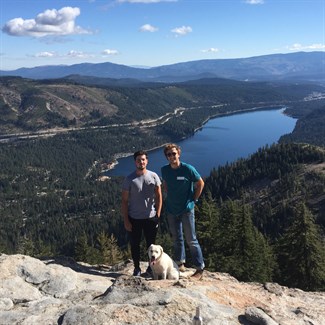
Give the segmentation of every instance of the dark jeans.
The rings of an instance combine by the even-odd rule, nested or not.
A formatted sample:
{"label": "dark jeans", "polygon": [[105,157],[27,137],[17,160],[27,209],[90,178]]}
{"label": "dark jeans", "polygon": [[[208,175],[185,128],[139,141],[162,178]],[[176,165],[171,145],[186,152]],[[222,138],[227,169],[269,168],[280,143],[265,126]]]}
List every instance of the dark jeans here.
{"label": "dark jeans", "polygon": [[139,268],[140,264],[140,244],[143,232],[146,242],[147,249],[151,244],[155,244],[155,241],[158,229],[158,220],[156,217],[148,219],[135,219],[128,217],[132,225],[132,230],[129,234],[131,249],[131,253],[135,268]]}

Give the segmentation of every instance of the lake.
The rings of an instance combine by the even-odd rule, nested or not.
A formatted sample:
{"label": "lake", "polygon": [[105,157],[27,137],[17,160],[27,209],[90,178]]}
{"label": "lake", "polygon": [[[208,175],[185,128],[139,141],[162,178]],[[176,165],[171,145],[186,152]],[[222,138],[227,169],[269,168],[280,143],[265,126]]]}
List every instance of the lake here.
{"label": "lake", "polygon": [[[257,151],[258,148],[278,142],[279,138],[284,134],[291,133],[295,126],[296,120],[283,114],[284,108],[280,109],[271,109],[260,111],[254,111],[214,118],[210,120],[198,131],[192,136],[177,143],[182,148],[181,160],[195,166],[199,173],[203,176],[209,176],[211,170],[216,167],[230,163],[240,158],[246,158],[251,154]],[[118,164],[114,168],[104,174],[108,176],[126,176],[135,169],[133,156],[128,156],[118,160]],[[160,174],[160,169],[167,161],[163,153],[163,148],[148,151],[149,164],[147,168]]]}

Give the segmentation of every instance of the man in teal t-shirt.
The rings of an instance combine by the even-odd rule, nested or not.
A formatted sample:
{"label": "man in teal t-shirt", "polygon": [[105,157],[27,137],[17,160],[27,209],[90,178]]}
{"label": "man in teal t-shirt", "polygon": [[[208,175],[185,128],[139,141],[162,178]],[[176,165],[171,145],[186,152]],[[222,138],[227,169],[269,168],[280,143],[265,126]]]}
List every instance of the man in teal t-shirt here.
{"label": "man in teal t-shirt", "polygon": [[195,278],[201,278],[205,265],[203,260],[202,251],[198,241],[196,237],[195,224],[194,206],[201,194],[204,186],[204,182],[202,178],[195,168],[191,165],[180,161],[181,148],[175,144],[167,144],[164,149],[164,153],[170,164],[163,166],[161,170],[164,190],[167,194],[166,199],[166,208],[169,228],[174,242],[174,257],[179,266],[180,271],[185,271],[185,248],[184,243],[183,230],[186,242],[189,247],[193,263],[197,271],[191,276]]}

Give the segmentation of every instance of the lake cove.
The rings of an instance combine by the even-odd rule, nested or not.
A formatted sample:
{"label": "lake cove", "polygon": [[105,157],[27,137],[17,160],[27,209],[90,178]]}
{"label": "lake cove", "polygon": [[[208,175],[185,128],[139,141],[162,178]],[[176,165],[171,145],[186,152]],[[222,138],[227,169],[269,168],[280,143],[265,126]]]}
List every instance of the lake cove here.
{"label": "lake cove", "polygon": [[[209,176],[211,170],[227,163],[233,162],[240,158],[246,158],[255,152],[261,147],[277,143],[280,137],[285,134],[292,132],[295,126],[297,120],[284,114],[284,108],[271,110],[254,111],[214,118],[210,120],[199,130],[192,136],[177,143],[182,148],[181,161],[193,164],[202,176]],[[108,176],[125,176],[131,173],[135,169],[133,155],[119,159],[115,168],[105,173]],[[160,174],[160,169],[167,161],[163,153],[163,148],[148,151],[149,164],[147,168]]]}

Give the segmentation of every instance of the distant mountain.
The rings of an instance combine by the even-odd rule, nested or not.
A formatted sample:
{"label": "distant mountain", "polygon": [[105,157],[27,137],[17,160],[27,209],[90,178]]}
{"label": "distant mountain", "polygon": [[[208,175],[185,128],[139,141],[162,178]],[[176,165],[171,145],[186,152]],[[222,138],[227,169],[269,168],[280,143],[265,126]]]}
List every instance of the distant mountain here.
{"label": "distant mountain", "polygon": [[215,77],[239,80],[259,81],[266,80],[281,80],[302,81],[325,82],[325,52],[298,52],[289,54],[277,54],[235,59],[225,59],[203,60],[185,62],[149,68],[139,68],[110,63],[110,62],[96,64],[86,63],[78,64],[67,66],[60,65],[56,66],[42,66],[31,68],[22,68],[11,71],[0,71],[0,76],[18,76],[35,79],[62,78],[70,75],[74,75],[118,79],[137,79],[142,81],[159,82],[180,82],[190,80],[194,80],[208,77],[215,78]]}

